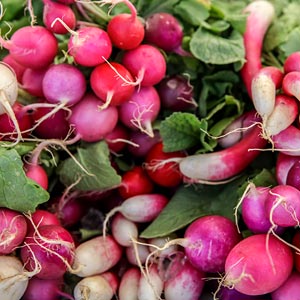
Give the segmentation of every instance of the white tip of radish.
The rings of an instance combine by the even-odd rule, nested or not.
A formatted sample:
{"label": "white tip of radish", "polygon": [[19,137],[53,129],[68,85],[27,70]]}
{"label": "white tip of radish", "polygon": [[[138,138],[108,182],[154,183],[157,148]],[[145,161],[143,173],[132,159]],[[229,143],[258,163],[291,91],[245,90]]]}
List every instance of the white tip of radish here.
{"label": "white tip of radish", "polygon": [[258,0],[256,1],[252,1],[244,10],[245,13],[254,13],[256,17],[260,20],[264,20],[265,26],[266,28],[269,25],[275,16],[275,10],[274,6],[270,1],[262,0]]}

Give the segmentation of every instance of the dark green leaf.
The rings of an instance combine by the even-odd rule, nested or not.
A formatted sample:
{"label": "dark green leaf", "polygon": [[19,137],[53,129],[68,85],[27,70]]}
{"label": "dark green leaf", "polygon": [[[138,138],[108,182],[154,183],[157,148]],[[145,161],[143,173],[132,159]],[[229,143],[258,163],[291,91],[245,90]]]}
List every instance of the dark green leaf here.
{"label": "dark green leaf", "polygon": [[49,199],[49,195],[47,191],[26,176],[23,167],[23,163],[20,156],[15,149],[6,149],[1,148],[0,151],[0,206],[9,208],[17,211],[26,212],[33,212],[39,204],[46,202]]}
{"label": "dark green leaf", "polygon": [[121,178],[112,166],[109,157],[109,150],[107,144],[103,141],[88,145],[85,147],[78,147],[75,157],[79,163],[85,170],[85,171],[70,157],[63,162],[58,172],[61,182],[67,186],[69,186],[80,180],[73,189],[82,191],[101,190],[112,188],[120,184]]}

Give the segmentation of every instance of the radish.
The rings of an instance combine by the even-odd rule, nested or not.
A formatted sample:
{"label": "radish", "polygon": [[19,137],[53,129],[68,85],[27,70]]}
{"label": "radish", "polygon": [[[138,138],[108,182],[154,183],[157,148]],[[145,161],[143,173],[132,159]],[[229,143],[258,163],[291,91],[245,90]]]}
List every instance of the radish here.
{"label": "radish", "polygon": [[130,50],[125,51],[122,60],[122,64],[130,71],[133,76],[139,80],[142,86],[152,86],[159,83],[163,79],[166,74],[166,62],[165,58],[161,52],[155,47],[151,45],[145,44],[141,44],[135,48]]}
{"label": "radish", "polygon": [[33,26],[25,26],[18,29],[14,32],[9,41],[5,40],[0,36],[0,44],[9,51],[9,52],[16,61],[25,67],[34,69],[43,68],[49,66],[53,62],[56,55],[58,51],[58,42],[55,36],[49,30],[42,26],[35,25]]}
{"label": "radish", "polygon": [[290,72],[296,71],[300,71],[300,53],[299,51],[291,53],[286,59],[285,59],[283,67],[286,74]]}
{"label": "radish", "polygon": [[298,250],[296,249],[300,249],[300,234],[299,230],[297,230],[293,233],[291,243],[295,250],[293,254],[294,254],[294,269],[298,272],[300,272],[300,255]]}
{"label": "radish", "polygon": [[128,140],[129,138],[129,134],[127,128],[120,123],[117,123],[113,130],[107,134],[104,138],[107,144],[110,151],[110,152],[115,153],[119,153],[126,148],[127,144],[131,144],[132,143]]}
{"label": "radish", "polygon": [[256,234],[245,238],[237,244],[235,246],[229,253],[226,259],[225,266],[225,276],[222,283],[225,286],[231,287],[242,293],[249,295],[262,295],[273,292],[285,282],[291,274],[293,266],[293,255],[290,247],[272,235],[264,234]]}
{"label": "radish", "polygon": [[118,299],[121,300],[138,300],[138,288],[141,275],[141,274],[140,270],[136,267],[130,267],[130,268],[126,270],[121,279],[118,291]]}
{"label": "radish", "polygon": [[291,299],[295,299],[299,298],[300,288],[299,286],[300,282],[300,274],[297,272],[292,272],[292,273],[288,278],[281,286],[271,293],[272,300],[280,300]]}
{"label": "radish", "polygon": [[82,279],[78,282],[77,283],[74,288],[74,299],[77,300],[109,300],[113,298],[114,294],[114,293],[111,287],[105,278],[104,278],[100,275],[95,275],[91,276],[88,276]]}
{"label": "radish", "polygon": [[286,184],[294,187],[300,190],[300,160],[297,160],[291,167],[287,173]]}
{"label": "radish", "polygon": [[40,272],[35,276],[41,279],[56,279],[60,278],[65,274],[67,270],[71,270],[71,266],[74,260],[75,247],[72,235],[60,225],[41,225],[43,226],[36,227],[34,232],[29,233],[25,238],[24,245],[21,249],[20,256],[27,270],[31,271],[37,268],[38,264],[40,267]]}
{"label": "radish", "polygon": [[69,120],[70,127],[74,127],[74,132],[77,138],[83,140],[87,142],[94,142],[102,140],[107,134],[111,133],[117,124],[118,120],[118,111],[116,107],[112,106],[100,109],[103,103],[94,93],[91,92],[84,95],[79,103],[72,107],[72,114]]}
{"label": "radish", "polygon": [[275,10],[273,5],[271,2],[263,0],[259,0],[250,2],[243,11],[247,16],[246,26],[244,34],[244,38],[245,56],[246,61],[241,70],[241,75],[249,95],[252,99],[251,87],[253,78],[258,71],[262,68],[261,56],[264,38],[267,31],[275,16]]}
{"label": "radish", "polygon": [[150,253],[148,245],[146,244],[146,240],[140,238],[136,241],[133,241],[132,245],[129,245],[131,246],[125,248],[125,252],[126,256],[127,259],[130,264],[136,266],[140,266],[146,262],[148,257]]}
{"label": "radish", "polygon": [[25,238],[27,231],[27,223],[25,217],[20,213],[16,211],[4,207],[0,209],[0,228],[1,226],[0,233],[0,255],[9,254],[16,250],[16,248],[20,246],[23,242]]}
{"label": "radish", "polygon": [[294,71],[287,73],[284,77],[282,83],[282,87],[283,93],[284,93],[289,96],[293,96],[296,98],[300,101],[300,91],[299,87],[300,81],[300,71]]}
{"label": "radish", "polygon": [[[151,252],[156,250],[160,248],[164,248],[164,245],[169,241],[176,238],[177,236],[174,234],[170,234],[170,235],[153,238],[148,239],[148,243],[150,244],[149,249]],[[167,248],[160,251],[156,251],[157,255],[158,256],[160,261],[164,264],[164,260],[165,258],[169,259],[174,254],[180,253],[181,254],[182,253],[178,251],[178,245],[174,244],[175,245],[171,245]]]}
{"label": "radish", "polygon": [[105,104],[103,108],[107,107],[109,105],[117,106],[122,104],[129,100],[132,95],[134,91],[134,80],[131,74],[122,64],[115,62],[109,63],[104,63],[97,66],[92,70],[90,77],[90,84],[93,91]]}
{"label": "radish", "polygon": [[130,14],[124,13],[120,13],[116,15],[111,18],[107,25],[107,32],[114,46],[120,49],[125,50],[133,49],[140,45],[143,41],[145,32],[143,23],[137,16],[137,11],[134,5],[128,0],[123,0],[119,1],[113,0],[104,1],[104,2],[113,4],[122,3],[126,4],[130,10]]}
{"label": "radish", "polygon": [[48,175],[43,167],[37,163],[25,163],[24,165],[24,169],[26,176],[34,181],[44,189],[47,190],[48,188],[49,182]]}
{"label": "radish", "polygon": [[139,130],[147,134],[151,137],[154,136],[152,123],[155,121],[159,113],[161,105],[159,96],[156,89],[152,86],[148,86],[146,87],[136,88],[129,100],[119,106],[119,113],[120,121],[126,126],[131,129],[135,130]]}
{"label": "radish", "polygon": [[121,184],[118,189],[118,191],[123,198],[126,199],[140,194],[144,194],[151,193],[153,190],[154,186],[151,180],[148,176],[146,172],[143,167],[136,165],[138,166],[135,166],[130,170],[126,172],[122,175],[122,180]]}
{"label": "radish", "polygon": [[300,157],[283,154],[282,152],[279,152],[277,156],[275,169],[276,173],[275,172],[276,179],[278,184],[283,184],[283,185],[287,183],[286,180],[290,169],[296,162],[300,160]]}
{"label": "radish", "polygon": [[47,68],[38,69],[34,69],[26,68],[23,74],[21,83],[22,88],[30,94],[37,97],[43,97],[43,91],[42,84],[43,78],[47,70]]}
{"label": "radish", "polygon": [[58,18],[62,20],[67,26],[68,28],[73,29],[75,28],[76,24],[76,17],[74,12],[71,7],[65,4],[57,3],[50,0],[43,0],[44,5],[43,8],[43,22],[46,28],[51,31],[55,34],[67,34],[68,30],[61,24],[60,23],[56,23],[52,25],[53,21]]}
{"label": "radish", "polygon": [[110,269],[118,263],[122,255],[122,247],[110,236],[102,237],[104,236],[97,236],[78,245],[75,250],[75,254],[73,266],[74,272],[77,276],[82,277],[92,276],[98,274],[108,271]]}
{"label": "radish", "polygon": [[26,290],[28,283],[29,278],[34,275],[34,272],[30,273],[25,271],[22,263],[18,257],[14,256],[2,255],[0,258],[0,287],[1,299],[6,300],[17,300],[21,299]]}
{"label": "radish", "polygon": [[4,63],[11,67],[14,72],[16,75],[18,83],[21,83],[22,81],[22,77],[24,72],[27,68],[20,64],[13,58],[11,54],[10,55],[9,53],[5,55],[2,60],[2,63]]}

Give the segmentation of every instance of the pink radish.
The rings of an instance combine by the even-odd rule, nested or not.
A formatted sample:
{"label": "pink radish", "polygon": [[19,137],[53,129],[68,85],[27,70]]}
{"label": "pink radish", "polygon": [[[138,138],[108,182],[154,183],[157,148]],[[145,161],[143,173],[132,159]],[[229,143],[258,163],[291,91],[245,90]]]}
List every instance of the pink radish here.
{"label": "pink radish", "polygon": [[30,68],[43,68],[49,66],[53,61],[58,51],[58,42],[52,32],[42,26],[34,25],[36,26],[26,26],[22,27],[16,31],[14,33],[9,41],[7,41],[0,37],[0,43],[4,48],[8,49],[9,52],[16,61],[25,67]]}
{"label": "pink radish", "polygon": [[283,67],[284,67],[284,72],[287,73],[295,71],[300,71],[300,53],[299,51],[291,53],[286,59],[285,59]]}
{"label": "pink radish", "polygon": [[300,81],[300,71],[294,71],[287,73],[284,77],[282,83],[282,87],[283,93],[284,93],[289,96],[293,96],[299,100],[300,102],[300,87],[299,89]]}
{"label": "pink radish", "polygon": [[286,183],[288,185],[290,185],[300,190],[300,160],[298,160],[292,165],[287,174]]}
{"label": "pink radish", "polygon": [[146,87],[136,88],[134,92],[128,100],[119,107],[119,111],[120,121],[126,126],[134,130],[139,130],[147,134],[151,137],[154,137],[153,129],[152,125],[159,113],[160,109],[160,99],[157,90],[152,86],[148,86]]}
{"label": "pink radish", "polygon": [[278,184],[283,185],[287,183],[287,177],[289,172],[291,168],[296,162],[300,161],[300,157],[284,154],[281,152],[279,152],[277,157],[276,164],[276,174],[275,172],[277,182]]}
{"label": "pink radish", "polygon": [[141,274],[140,270],[136,267],[130,267],[130,268],[126,270],[121,279],[119,287],[118,294],[119,300],[138,300],[138,288],[141,275]]}
{"label": "pink radish", "polygon": [[25,169],[26,176],[34,181],[44,189],[47,190],[49,182],[48,175],[45,170],[41,165],[32,163],[27,163],[25,164],[24,165],[24,171]]}
{"label": "pink radish", "polygon": [[11,67],[14,72],[16,75],[18,83],[20,83],[22,82],[22,78],[23,74],[26,69],[27,68],[17,62],[12,56],[11,54],[8,54],[4,56],[2,60],[2,63],[4,63]]}
{"label": "pink radish", "polygon": [[[166,73],[166,62],[165,58],[161,52],[155,47],[151,45],[146,44],[142,44],[137,47],[131,50],[126,50],[122,59],[122,64],[130,71],[132,75],[140,81],[142,86],[152,86],[159,83],[164,77]],[[152,64],[155,62],[155,65]]]}
{"label": "pink radish", "polygon": [[225,276],[223,280],[223,285],[233,288],[242,293],[249,295],[262,295],[273,292],[285,282],[291,274],[293,266],[293,254],[290,247],[272,235],[264,234],[256,234],[243,239],[237,244],[229,253],[226,259],[225,268]]}
{"label": "pink radish", "polygon": [[20,213],[16,211],[4,207],[0,209],[0,249],[0,255],[6,254],[10,254],[14,251],[22,244],[25,238],[27,231],[27,223],[25,217]]}
{"label": "pink radish", "polygon": [[253,78],[258,71],[262,68],[261,56],[264,38],[267,31],[275,16],[275,10],[273,5],[271,2],[263,0],[257,0],[249,3],[244,10],[244,13],[247,14],[246,29],[245,27],[244,37],[245,57],[246,61],[241,71],[241,75],[247,90],[250,97],[252,97],[251,87]]}
{"label": "pink radish", "polygon": [[91,276],[105,272],[110,269],[118,263],[122,255],[122,247],[110,236],[102,237],[104,236],[98,236],[93,238],[78,245],[75,250],[75,254],[73,266],[76,275],[80,277],[84,277]]}
{"label": "pink radish", "polygon": [[43,91],[42,84],[43,78],[47,70],[47,68],[38,69],[34,69],[26,68],[23,74],[22,79],[22,88],[32,95],[38,97],[43,97]]}

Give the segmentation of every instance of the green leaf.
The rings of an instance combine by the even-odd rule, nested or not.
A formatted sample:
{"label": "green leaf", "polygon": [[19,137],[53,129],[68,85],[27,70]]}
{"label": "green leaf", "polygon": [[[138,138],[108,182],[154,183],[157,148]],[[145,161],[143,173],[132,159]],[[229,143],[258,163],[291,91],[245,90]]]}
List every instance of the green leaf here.
{"label": "green leaf", "polygon": [[20,156],[15,149],[5,149],[1,148],[0,151],[0,206],[9,208],[17,211],[24,212],[33,212],[39,204],[46,202],[49,198],[49,193],[36,183],[32,180],[27,177],[23,169],[23,163]]}
{"label": "green leaf", "polygon": [[160,127],[160,133],[163,141],[164,147],[164,151],[169,152],[184,150],[196,145],[200,143],[201,127],[201,123],[197,116],[191,113],[183,112],[175,112],[161,122]]}
{"label": "green leaf", "polygon": [[300,51],[300,27],[296,27],[290,32],[285,43],[284,44],[279,46],[280,49],[284,52],[285,56],[286,57],[295,52]]}
{"label": "green leaf", "polygon": [[190,45],[190,49],[193,55],[200,60],[208,64],[223,65],[233,63],[244,60],[245,53],[242,35],[234,30],[230,36],[226,38],[222,36],[216,35],[201,27],[199,27],[191,37]]}
{"label": "green leaf", "polygon": [[64,185],[69,186],[79,180],[74,189],[81,191],[102,190],[113,188],[121,183],[121,178],[111,165],[109,157],[109,150],[106,142],[102,141],[97,143],[89,144],[85,147],[78,147],[75,157],[79,163],[85,170],[85,171],[76,163],[74,159],[70,157],[64,161],[58,171],[59,178]]}

